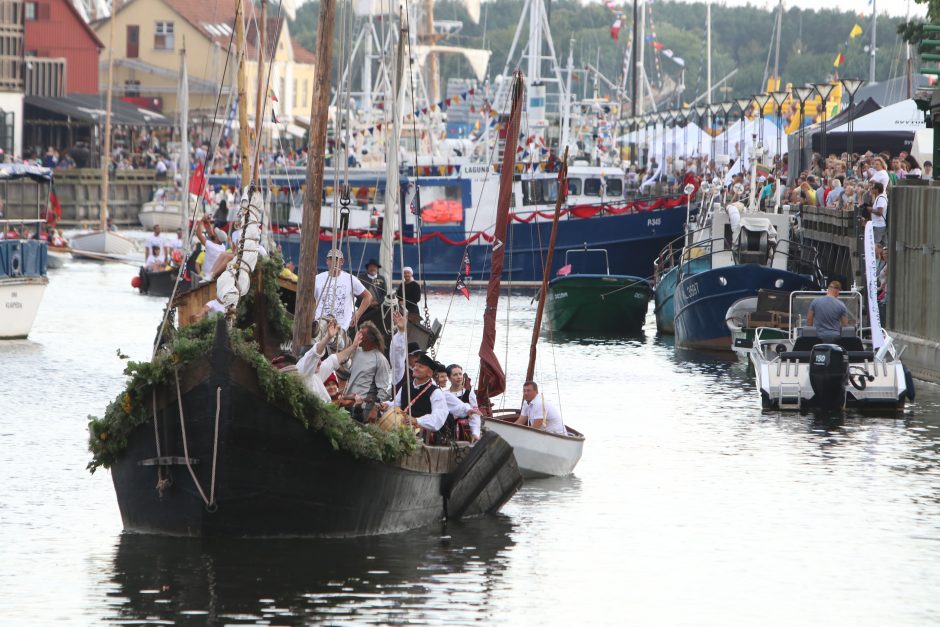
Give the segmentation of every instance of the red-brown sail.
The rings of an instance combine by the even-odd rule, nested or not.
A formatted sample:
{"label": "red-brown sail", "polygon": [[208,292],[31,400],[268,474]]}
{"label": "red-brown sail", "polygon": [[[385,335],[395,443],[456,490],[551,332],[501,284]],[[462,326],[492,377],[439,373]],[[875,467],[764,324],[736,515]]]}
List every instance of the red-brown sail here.
{"label": "red-brown sail", "polygon": [[509,207],[512,194],[513,177],[523,101],[524,83],[521,72],[516,71],[513,81],[511,106],[501,168],[496,221],[494,232],[490,279],[488,284],[483,333],[479,355],[481,359],[478,392],[478,403],[481,408],[489,407],[489,398],[503,394],[506,385],[505,374],[495,353],[496,318],[504,259],[506,237],[509,218]]}

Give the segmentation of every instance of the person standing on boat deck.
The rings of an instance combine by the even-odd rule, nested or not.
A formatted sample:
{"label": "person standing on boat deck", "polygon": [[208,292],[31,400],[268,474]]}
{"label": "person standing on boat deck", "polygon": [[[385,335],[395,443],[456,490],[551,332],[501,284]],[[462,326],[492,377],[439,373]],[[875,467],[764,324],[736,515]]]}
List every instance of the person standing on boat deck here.
{"label": "person standing on boat deck", "polygon": [[[438,386],[444,391],[449,413],[456,419],[467,419],[467,425],[470,431],[470,442],[476,442],[481,436],[481,413],[475,403],[469,403],[449,389],[449,381],[447,368],[437,362],[434,376]],[[457,435],[458,439],[460,434],[458,429]]]}
{"label": "person standing on boat deck", "polygon": [[[328,270],[317,274],[315,281],[315,296],[317,307],[315,314],[315,320],[331,314],[340,324],[343,329],[358,326],[358,322],[362,314],[372,302],[372,295],[366,289],[359,279],[342,270],[344,260],[343,253],[337,249],[331,249],[327,254],[327,264]],[[363,296],[361,303],[354,313],[354,297]]]}
{"label": "person standing on boat deck", "polygon": [[332,402],[333,397],[325,387],[325,381],[334,375],[335,370],[343,363],[358,349],[362,337],[358,333],[353,342],[339,353],[333,353],[323,359],[328,344],[334,340],[340,329],[339,324],[331,318],[327,324],[327,330],[317,344],[304,353],[296,365],[296,370],[307,389],[324,403]]}
{"label": "person standing on boat deck", "polygon": [[849,325],[848,309],[838,298],[842,286],[840,281],[834,280],[829,283],[826,295],[818,297],[811,302],[807,316],[807,326],[816,328],[818,337],[825,342],[834,341],[841,336],[841,328]]}
{"label": "person standing on boat deck", "polygon": [[516,420],[516,424],[526,425],[560,435],[566,435],[567,432],[558,409],[545,399],[543,395],[539,393],[537,384],[533,381],[526,381],[523,387],[523,396],[524,400],[520,417]]}
{"label": "person standing on boat deck", "polygon": [[454,439],[454,420],[450,416],[444,391],[437,387],[431,377],[438,363],[425,353],[418,357],[413,370],[413,378],[410,385],[410,406],[403,390],[399,390],[391,404],[405,410],[411,417],[415,424],[436,437],[435,443],[439,445],[447,444]]}
{"label": "person standing on boat deck", "polygon": [[420,285],[414,279],[412,268],[405,266],[402,271],[403,281],[396,291],[399,301],[404,301],[404,305],[411,321],[420,321],[420,312],[418,305],[422,295]]}
{"label": "person standing on boat deck", "polygon": [[385,277],[379,274],[381,267],[378,261],[374,259],[370,259],[366,265],[366,271],[359,274],[358,278],[372,296],[371,308],[379,308],[387,295],[387,286],[385,281]]}
{"label": "person standing on boat deck", "polygon": [[388,361],[384,355],[384,342],[379,330],[369,321],[362,323],[354,341],[360,345],[353,354],[349,379],[344,394],[345,398],[355,400],[351,412],[353,418],[361,422],[372,422],[377,403],[386,401],[390,398],[391,380],[391,369]]}

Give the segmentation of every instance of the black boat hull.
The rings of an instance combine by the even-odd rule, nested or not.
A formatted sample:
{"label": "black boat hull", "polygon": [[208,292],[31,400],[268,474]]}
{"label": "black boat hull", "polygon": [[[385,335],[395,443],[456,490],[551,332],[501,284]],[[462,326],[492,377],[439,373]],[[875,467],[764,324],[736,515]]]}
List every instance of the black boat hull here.
{"label": "black boat hull", "polygon": [[[131,432],[124,455],[112,466],[112,476],[124,525],[127,531],[183,536],[273,537],[281,536],[340,537],[394,533],[438,523],[448,516],[448,497],[454,496],[451,518],[466,517],[496,512],[523,482],[509,444],[490,433],[472,448],[423,447],[397,464],[355,458],[351,453],[334,449],[325,433],[307,428],[292,415],[266,401],[251,367],[217,346],[211,358],[181,371],[181,394],[186,437],[185,449],[174,382],[157,390],[157,429],[152,419]],[[208,507],[185,463],[187,451],[193,473],[206,498],[215,502]],[[215,430],[218,397],[218,438]],[[160,440],[160,456],[157,452],[156,432]]]}
{"label": "black boat hull", "polygon": [[[161,297],[168,297],[172,294],[179,270],[175,269],[157,271],[151,271],[141,267],[139,274],[140,281],[139,286],[140,293]],[[180,293],[190,288],[190,281],[181,280],[177,292]]]}

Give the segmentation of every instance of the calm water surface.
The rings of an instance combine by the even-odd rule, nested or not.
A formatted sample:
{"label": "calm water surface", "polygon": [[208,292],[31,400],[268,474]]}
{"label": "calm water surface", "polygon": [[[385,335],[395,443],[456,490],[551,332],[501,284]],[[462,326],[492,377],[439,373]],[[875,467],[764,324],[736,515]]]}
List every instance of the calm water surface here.
{"label": "calm water surface", "polygon": [[[566,421],[588,435],[584,456],[573,477],[529,482],[495,518],[390,536],[342,541],[203,541],[124,535],[108,471],[87,474],[86,415],[99,414],[124,385],[119,350],[133,359],[146,359],[163,308],[163,300],[139,296],[129,287],[135,268],[74,262],[54,272],[30,340],[0,343],[0,534],[0,624],[383,624],[466,624],[561,625],[584,624],[694,625],[923,625],[940,623],[940,388],[919,383],[917,403],[899,418],[846,417],[838,419],[763,412],[743,365],[680,350],[656,338],[652,316],[642,337],[592,339],[542,336],[537,376],[549,397],[560,401]],[[431,298],[432,314],[448,320],[439,358],[476,369],[483,292],[479,289],[470,302],[440,294]],[[509,404],[518,404],[534,308],[528,295],[515,294],[501,302],[498,353],[509,362]]]}

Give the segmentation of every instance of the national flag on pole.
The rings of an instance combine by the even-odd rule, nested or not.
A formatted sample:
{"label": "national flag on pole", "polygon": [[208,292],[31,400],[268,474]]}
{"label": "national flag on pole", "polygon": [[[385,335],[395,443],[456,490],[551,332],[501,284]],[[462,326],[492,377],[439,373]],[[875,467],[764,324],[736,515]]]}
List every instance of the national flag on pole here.
{"label": "national flag on pole", "polygon": [[269,95],[270,99],[274,102],[278,102],[278,99],[273,89],[274,88],[270,89],[269,90]]}
{"label": "national flag on pole", "polygon": [[455,289],[456,292],[462,294],[468,301],[470,298],[470,293],[468,288],[466,285],[462,276],[458,276]]}
{"label": "national flag on pole", "polygon": [[851,40],[863,33],[863,29],[860,25],[856,23],[851,30],[849,36]]}
{"label": "national flag on pole", "polygon": [[772,175],[772,169],[768,166],[762,163],[758,163],[756,166],[756,172],[757,176],[761,176],[768,177]]}
{"label": "national flag on pole", "polygon": [[839,53],[836,57],[833,64],[834,67],[838,67],[845,62],[845,57],[843,53]]}
{"label": "national flag on pole", "polygon": [[189,182],[189,193],[198,196],[204,191],[206,182],[203,163],[199,162],[197,165]]}
{"label": "national flag on pole", "polygon": [[571,264],[567,264],[562,267],[557,271],[556,276],[566,276],[570,274],[572,270]]}
{"label": "national flag on pole", "polygon": [[619,32],[621,28],[622,23],[620,19],[618,18],[611,27],[610,31],[610,35],[613,40],[618,41],[619,39]]}

